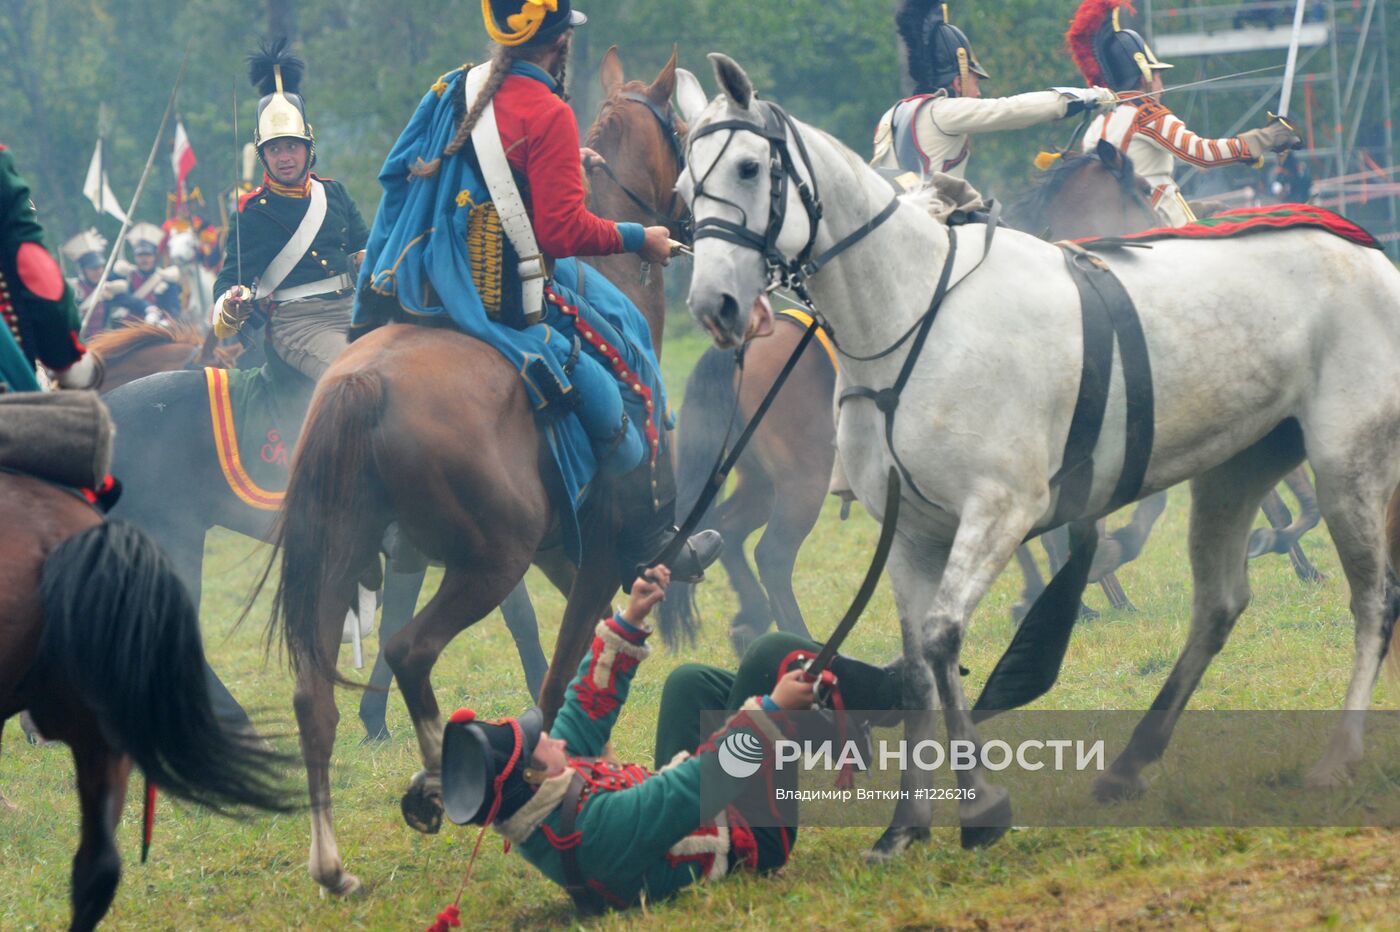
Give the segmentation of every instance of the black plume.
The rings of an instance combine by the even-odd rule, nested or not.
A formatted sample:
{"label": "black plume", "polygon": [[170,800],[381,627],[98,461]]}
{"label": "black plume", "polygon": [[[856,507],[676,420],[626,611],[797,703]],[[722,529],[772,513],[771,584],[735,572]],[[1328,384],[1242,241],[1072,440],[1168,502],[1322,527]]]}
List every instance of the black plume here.
{"label": "black plume", "polygon": [[301,81],[305,70],[305,63],[290,51],[290,40],[284,37],[269,42],[265,40],[260,42],[258,51],[249,55],[247,59],[250,81],[264,97],[276,91],[274,67],[281,66],[283,89],[286,93],[299,94]]}
{"label": "black plume", "polygon": [[942,4],[933,0],[904,0],[896,15],[896,28],[907,50],[908,71],[917,83],[923,80],[919,76],[929,71],[927,40],[932,31],[928,26],[931,16],[942,21]]}

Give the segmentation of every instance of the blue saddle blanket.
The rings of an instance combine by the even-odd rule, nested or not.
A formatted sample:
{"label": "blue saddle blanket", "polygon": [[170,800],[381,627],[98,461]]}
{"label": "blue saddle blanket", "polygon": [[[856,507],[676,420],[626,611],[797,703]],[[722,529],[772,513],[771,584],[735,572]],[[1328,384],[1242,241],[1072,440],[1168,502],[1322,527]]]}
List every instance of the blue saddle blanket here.
{"label": "blue saddle blanket", "polygon": [[518,330],[495,321],[488,314],[472,274],[467,234],[470,212],[491,199],[468,147],[441,161],[437,172],[424,176],[411,174],[413,166],[439,158],[455,133],[458,113],[453,103],[466,72],[460,69],[427,93],[387,157],[379,176],[384,192],[370,234],[360,272],[352,326],[373,326],[375,314],[365,303],[391,301],[412,317],[447,318],[461,331],[494,347],[520,373],[558,469],[565,545],[575,560],[581,558],[577,514],[598,471],[617,476],[657,456],[666,408],[664,390],[647,323],[633,303],[599,273],[569,258],[558,262],[548,286],[545,313],[541,322]]}

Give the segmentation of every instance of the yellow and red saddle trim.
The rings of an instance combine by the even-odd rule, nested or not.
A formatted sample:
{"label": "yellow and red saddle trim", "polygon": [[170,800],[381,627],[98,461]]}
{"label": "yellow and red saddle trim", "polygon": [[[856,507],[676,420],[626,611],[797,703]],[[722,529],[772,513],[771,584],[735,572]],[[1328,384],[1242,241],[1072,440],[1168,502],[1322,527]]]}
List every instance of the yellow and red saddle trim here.
{"label": "yellow and red saddle trim", "polygon": [[240,456],[229,384],[229,372],[223,369],[205,368],[209,400],[213,438],[220,468],[232,492],[245,503],[260,510],[274,511],[280,509],[286,493],[265,490],[247,473]]}
{"label": "yellow and red saddle trim", "polygon": [[[817,327],[816,336],[823,347],[831,363],[834,370],[839,372],[840,368],[835,348],[828,333],[821,327]],[[812,324],[812,318],[808,313],[796,308],[786,308],[778,311],[778,316],[786,317],[801,326],[804,330]]]}
{"label": "yellow and red saddle trim", "polygon": [[546,299],[560,309],[562,313],[574,318],[577,332],[605,358],[615,377],[629,390],[643,400],[647,414],[643,427],[649,450],[649,464],[654,467],[659,453],[660,435],[655,423],[653,392],[622,359],[618,349],[609,345],[605,339],[580,316],[577,307],[566,302],[551,288],[545,287]]}

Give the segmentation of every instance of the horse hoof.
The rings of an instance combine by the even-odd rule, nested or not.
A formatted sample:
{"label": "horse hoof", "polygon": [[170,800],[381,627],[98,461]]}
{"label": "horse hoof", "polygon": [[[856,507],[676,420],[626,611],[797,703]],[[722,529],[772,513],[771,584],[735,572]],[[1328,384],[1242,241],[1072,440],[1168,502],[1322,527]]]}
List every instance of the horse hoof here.
{"label": "horse hoof", "polygon": [[1012,606],[1010,613],[1013,626],[1018,627],[1022,623],[1030,608],[1030,603],[1025,601],[1019,601]]}
{"label": "horse hoof", "polygon": [[1093,794],[1096,801],[1103,804],[1139,798],[1145,793],[1146,784],[1140,775],[1125,776],[1111,770],[1096,778],[1093,787]]}
{"label": "horse hoof", "polygon": [[435,834],[439,832],[443,820],[444,808],[440,791],[426,789],[420,784],[414,783],[401,798],[401,811],[407,826],[423,834]]}
{"label": "horse hoof", "polygon": [[745,624],[740,623],[731,626],[729,633],[729,639],[736,656],[743,657],[748,648],[758,636],[754,629]]}
{"label": "horse hoof", "polygon": [[1079,613],[1079,619],[1085,621],[1092,621],[1097,620],[1101,617],[1099,612],[1085,604],[1081,603]]}
{"label": "horse hoof", "polygon": [[340,880],[334,885],[322,885],[321,890],[322,897],[330,896],[338,898],[356,895],[363,891],[363,886],[360,880],[353,874],[346,872],[342,872]]}
{"label": "horse hoof", "polygon": [[870,864],[884,863],[900,855],[914,844],[929,841],[931,831],[925,827],[892,827],[888,828],[864,855],[866,862]]}
{"label": "horse hoof", "polygon": [[964,805],[961,812],[961,847],[966,850],[990,846],[1010,830],[1012,819],[1012,809],[1009,792],[1001,787],[991,787],[989,793],[990,798],[972,809]]}
{"label": "horse hoof", "polygon": [[365,747],[389,742],[391,738],[391,734],[385,725],[381,723],[376,726],[365,723],[366,733],[360,742],[360,746]]}
{"label": "horse hoof", "polygon": [[1351,768],[1345,763],[1335,763],[1325,759],[1320,761],[1309,770],[1304,779],[1305,786],[1311,789],[1331,790],[1344,788],[1352,782]]}

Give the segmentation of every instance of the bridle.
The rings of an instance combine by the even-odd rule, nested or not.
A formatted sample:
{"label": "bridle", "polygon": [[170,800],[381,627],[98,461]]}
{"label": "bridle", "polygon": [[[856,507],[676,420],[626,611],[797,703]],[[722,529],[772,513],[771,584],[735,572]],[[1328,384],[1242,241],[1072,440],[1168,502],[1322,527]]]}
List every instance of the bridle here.
{"label": "bridle", "polygon": [[[713,122],[690,134],[689,145],[701,138],[724,130],[731,133],[706,172],[694,181],[693,200],[704,196],[737,210],[742,220],[737,222],[717,217],[702,218],[694,227],[694,239],[715,238],[759,252],[764,259],[770,287],[787,287],[815,313],[805,282],[836,257],[872,232],[897,211],[899,200],[895,195],[878,214],[816,258],[812,257],[824,213],[811,159],[802,137],[790,116],[778,105],[768,101],[753,100],[764,122],[735,119]],[[763,234],[749,228],[747,211],[736,202],[704,190],[705,183],[722,160],[729,146],[740,132],[754,133],[769,142],[769,218]],[[786,256],[777,245],[785,223],[789,185],[795,186],[808,220],[807,240],[795,256]],[[802,171],[789,146],[789,135],[795,143]]]}
{"label": "bridle", "polygon": [[[626,197],[648,217],[671,230],[673,238],[688,245],[692,242],[691,216],[673,187],[667,211],[659,210],[622,182],[607,161],[600,161],[591,164],[588,169],[599,168],[619,188]],[[668,104],[664,109],[656,104],[644,94],[637,92],[626,92],[619,95],[620,99],[640,104],[646,108],[656,120],[675,162],[677,177],[686,169],[685,144],[678,129],[675,115]]]}

